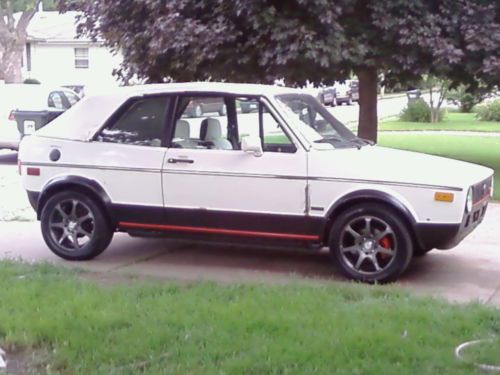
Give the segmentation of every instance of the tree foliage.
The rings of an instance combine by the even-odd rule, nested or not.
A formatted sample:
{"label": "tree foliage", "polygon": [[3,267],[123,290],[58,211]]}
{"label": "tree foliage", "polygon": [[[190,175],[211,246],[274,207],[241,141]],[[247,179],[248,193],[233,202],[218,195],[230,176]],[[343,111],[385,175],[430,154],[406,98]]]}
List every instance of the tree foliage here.
{"label": "tree foliage", "polygon": [[353,71],[360,78],[360,134],[375,140],[377,123],[376,104],[377,75],[382,71],[388,82],[412,82],[424,73],[449,78],[452,84],[465,83],[474,86],[479,79],[493,85],[500,78],[500,3],[496,0],[379,0],[375,1],[357,0],[292,0],[288,1],[274,0],[149,0],[61,0],[61,9],[75,9],[83,12],[79,30],[96,38],[103,38],[108,46],[123,53],[124,63],[117,72],[125,81],[136,76],[154,82],[172,80],[195,80],[206,79],[236,81],[269,82],[282,77],[290,84],[300,84],[305,82],[326,83],[346,77]]}

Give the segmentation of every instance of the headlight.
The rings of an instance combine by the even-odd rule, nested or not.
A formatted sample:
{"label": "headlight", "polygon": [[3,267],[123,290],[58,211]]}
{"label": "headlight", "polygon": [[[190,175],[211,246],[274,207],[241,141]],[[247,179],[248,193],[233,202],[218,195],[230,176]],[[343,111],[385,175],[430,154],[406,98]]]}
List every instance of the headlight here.
{"label": "headlight", "polygon": [[466,205],[465,209],[467,213],[471,212],[472,211],[473,201],[473,189],[471,186],[468,191],[466,201]]}

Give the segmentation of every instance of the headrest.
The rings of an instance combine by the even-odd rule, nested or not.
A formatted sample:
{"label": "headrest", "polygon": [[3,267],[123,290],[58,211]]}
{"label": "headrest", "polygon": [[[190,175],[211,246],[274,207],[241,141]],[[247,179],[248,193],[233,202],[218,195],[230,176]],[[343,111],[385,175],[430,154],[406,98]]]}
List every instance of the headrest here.
{"label": "headrest", "polygon": [[182,139],[186,140],[190,138],[190,126],[188,121],[184,120],[178,120],[176,124],[175,133],[174,138]]}
{"label": "headrest", "polygon": [[200,131],[200,139],[206,141],[217,140],[222,138],[222,134],[221,125],[218,119],[211,118],[207,118],[202,121]]}

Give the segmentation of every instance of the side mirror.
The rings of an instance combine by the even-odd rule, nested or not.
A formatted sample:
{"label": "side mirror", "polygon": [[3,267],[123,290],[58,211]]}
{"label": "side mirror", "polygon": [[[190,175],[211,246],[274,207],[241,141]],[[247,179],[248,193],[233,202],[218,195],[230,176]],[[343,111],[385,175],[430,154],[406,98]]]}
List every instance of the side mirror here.
{"label": "side mirror", "polygon": [[260,137],[251,136],[247,136],[242,138],[242,151],[252,154],[256,157],[259,157],[263,155],[262,143]]}

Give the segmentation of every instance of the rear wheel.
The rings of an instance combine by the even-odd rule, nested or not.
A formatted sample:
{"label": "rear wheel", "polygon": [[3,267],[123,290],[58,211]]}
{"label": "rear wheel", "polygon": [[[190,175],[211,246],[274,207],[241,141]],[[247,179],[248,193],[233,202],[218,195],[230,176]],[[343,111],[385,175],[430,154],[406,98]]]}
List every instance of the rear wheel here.
{"label": "rear wheel", "polygon": [[113,236],[113,231],[102,210],[94,201],[82,193],[74,191],[68,191],[55,194],[49,199],[43,208],[41,218],[42,235],[48,247],[57,255],[67,260],[89,260],[102,253],[108,246]]}
{"label": "rear wheel", "polygon": [[406,269],[413,255],[413,246],[410,234],[404,222],[392,210],[381,204],[369,203],[352,207],[343,212],[333,224],[330,235],[330,253],[335,265],[349,278],[364,282],[388,282],[396,280]]}

